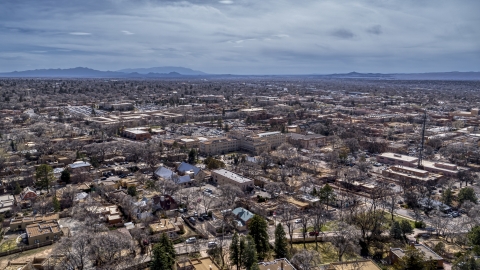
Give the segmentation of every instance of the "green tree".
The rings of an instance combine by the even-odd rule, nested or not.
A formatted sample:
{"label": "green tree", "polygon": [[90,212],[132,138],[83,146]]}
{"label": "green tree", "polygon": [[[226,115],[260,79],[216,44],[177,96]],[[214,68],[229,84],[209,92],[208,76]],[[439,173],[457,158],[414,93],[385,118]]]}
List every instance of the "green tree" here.
{"label": "green tree", "polygon": [[197,155],[196,150],[192,148],[189,153],[188,156],[188,163],[191,164],[195,164],[196,157]]}
{"label": "green tree", "polygon": [[473,188],[469,187],[465,187],[460,190],[458,196],[458,200],[461,204],[462,203],[468,200],[476,204],[477,203],[477,199],[476,194]]}
{"label": "green tree", "polygon": [[221,129],[223,125],[223,123],[222,119],[218,119],[217,122],[218,129],[219,127]]}
{"label": "green tree", "polygon": [[414,233],[413,232],[413,228],[409,221],[406,220],[402,220],[400,223],[401,230],[403,234],[404,238],[406,234]]}
{"label": "green tree", "polygon": [[399,239],[397,240],[403,239],[403,232],[401,228],[400,223],[396,221],[394,221],[390,229],[390,236],[394,239]]}
{"label": "green tree", "polygon": [[453,193],[451,189],[449,188],[448,188],[444,190],[442,196],[442,202],[447,205],[451,205],[453,200]]}
{"label": "green tree", "polygon": [[328,212],[328,205],[331,203],[335,200],[335,194],[333,189],[329,184],[325,184],[320,190],[319,193],[319,197],[322,203],[326,205],[326,209]]}
{"label": "green tree", "polygon": [[480,262],[476,259],[474,255],[470,253],[469,253],[462,256],[455,261],[452,268],[454,270],[476,270],[480,269]]}
{"label": "green tree", "polygon": [[229,251],[229,258],[232,265],[236,265],[238,270],[241,265],[240,257],[241,253],[240,246],[240,241],[239,236],[237,232],[235,232],[232,238]]}
{"label": "green tree", "polygon": [[55,212],[59,212],[61,209],[60,203],[57,197],[55,196],[52,197],[52,201],[53,207]]}
{"label": "green tree", "polygon": [[22,190],[18,182],[15,182],[15,186],[14,193],[15,195],[19,195],[20,194]]}
{"label": "green tree", "polygon": [[470,244],[474,247],[474,251],[478,254],[480,254],[480,225],[477,225],[471,229],[469,233],[468,231],[467,237]]}
{"label": "green tree", "polygon": [[276,258],[286,258],[288,254],[288,250],[287,249],[288,243],[285,231],[281,223],[280,223],[276,226],[275,233],[274,252],[275,252]]}
{"label": "green tree", "polygon": [[53,173],[53,168],[50,166],[46,164],[41,164],[43,165],[38,166],[36,170],[36,175],[37,185],[41,188],[42,188],[46,189],[48,193],[50,188],[51,183],[55,180],[55,177]]}
{"label": "green tree", "polygon": [[257,254],[263,258],[269,250],[269,237],[267,229],[268,229],[268,225],[265,219],[260,216],[255,214],[251,219],[248,227],[249,231],[249,235],[253,238],[256,248]]}
{"label": "green tree", "polygon": [[423,253],[415,248],[411,246],[407,246],[405,250],[405,255],[397,261],[398,262],[394,265],[394,269],[399,270],[424,270],[425,268],[425,263],[424,265],[425,258]]}
{"label": "green tree", "polygon": [[165,270],[169,269],[174,270],[175,256],[176,256],[175,251],[173,244],[167,235],[163,233],[160,238],[159,243],[155,244],[152,249],[150,269],[155,270]]}
{"label": "green tree", "polygon": [[136,186],[129,186],[127,189],[127,194],[133,197],[137,196],[137,191]]}
{"label": "green tree", "polygon": [[243,266],[244,266],[246,270],[259,270],[256,247],[255,241],[250,234],[246,238],[246,244],[244,257]]}
{"label": "green tree", "polygon": [[67,169],[66,169],[62,171],[60,178],[61,182],[63,182],[67,184],[69,184],[71,179],[71,175],[69,170]]}

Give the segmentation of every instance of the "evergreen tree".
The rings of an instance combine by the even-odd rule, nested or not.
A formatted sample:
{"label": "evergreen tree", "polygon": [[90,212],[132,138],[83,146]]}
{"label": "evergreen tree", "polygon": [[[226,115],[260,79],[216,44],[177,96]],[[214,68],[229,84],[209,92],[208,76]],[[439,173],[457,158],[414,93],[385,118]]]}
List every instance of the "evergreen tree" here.
{"label": "evergreen tree", "polygon": [[49,191],[51,183],[55,180],[55,178],[53,172],[53,168],[50,166],[46,164],[41,164],[43,165],[38,166],[36,170],[36,174],[37,184],[40,188],[46,189],[48,193]]}
{"label": "evergreen tree", "polygon": [[196,150],[192,148],[189,153],[188,156],[188,163],[191,164],[195,164],[196,156],[197,155]]}
{"label": "evergreen tree", "polygon": [[269,250],[269,237],[267,229],[268,225],[265,219],[260,216],[255,214],[250,221],[248,228],[249,230],[249,235],[252,236],[253,240],[255,244],[258,255],[263,258]]}
{"label": "evergreen tree", "polygon": [[18,182],[15,182],[15,186],[14,193],[15,195],[19,195],[20,194],[22,190]]}
{"label": "evergreen tree", "polygon": [[286,234],[283,227],[281,223],[279,223],[276,227],[275,232],[275,236],[274,249],[276,257],[277,258],[286,258],[288,254],[287,248],[288,244]]}
{"label": "evergreen tree", "polygon": [[167,269],[174,270],[175,256],[176,256],[175,249],[172,242],[167,235],[163,233],[160,238],[160,242],[153,246],[152,253],[152,259],[150,269],[155,270],[169,270]]}
{"label": "evergreen tree", "polygon": [[402,239],[403,237],[403,232],[401,228],[400,223],[396,221],[394,221],[390,229],[390,237],[392,237],[394,239]]}
{"label": "evergreen tree", "polygon": [[451,205],[453,200],[453,193],[451,189],[449,188],[448,188],[444,190],[442,194],[442,202],[447,205]]}
{"label": "evergreen tree", "polygon": [[67,169],[66,169],[62,171],[60,178],[61,182],[63,182],[67,184],[69,184],[71,179],[71,175],[69,170]]}
{"label": "evergreen tree", "polygon": [[239,240],[240,242],[239,236],[237,232],[235,232],[232,238],[229,251],[229,258],[232,265],[236,265],[238,270],[240,266],[240,253],[241,255],[240,245]]}
{"label": "evergreen tree", "polygon": [[256,245],[254,240],[250,234],[246,238],[246,243],[244,259],[243,264],[246,270],[259,270],[258,262],[257,258]]}
{"label": "evergreen tree", "polygon": [[127,189],[127,194],[133,197],[137,196],[137,190],[135,186],[129,186]]}
{"label": "evergreen tree", "polygon": [[401,230],[402,232],[404,237],[405,237],[407,233],[408,234],[413,233],[413,228],[409,221],[405,220],[402,220],[400,223]]}
{"label": "evergreen tree", "polygon": [[469,187],[465,187],[460,190],[458,194],[458,199],[460,203],[462,203],[468,200],[476,204],[477,203],[477,199],[476,194],[473,188]]}
{"label": "evergreen tree", "polygon": [[480,262],[472,255],[474,254],[466,254],[456,260],[453,265],[452,269],[457,270],[476,270],[480,269]]}
{"label": "evergreen tree", "polygon": [[55,212],[59,212],[61,210],[61,206],[59,201],[57,197],[55,196],[52,197],[52,201],[53,207]]}
{"label": "evergreen tree", "polygon": [[335,198],[335,194],[333,188],[328,184],[326,184],[320,189],[319,193],[319,197],[322,203],[326,205],[326,209],[328,212],[328,205],[332,202],[333,202]]}

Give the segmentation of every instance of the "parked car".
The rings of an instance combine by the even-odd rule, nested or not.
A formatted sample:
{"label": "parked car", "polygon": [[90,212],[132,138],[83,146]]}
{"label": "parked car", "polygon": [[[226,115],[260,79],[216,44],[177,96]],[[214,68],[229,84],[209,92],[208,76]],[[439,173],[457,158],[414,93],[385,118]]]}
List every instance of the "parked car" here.
{"label": "parked car", "polygon": [[195,211],[193,215],[196,217],[198,216],[198,213]]}
{"label": "parked car", "polygon": [[187,239],[186,242],[187,244],[191,244],[196,242],[196,238],[195,237],[191,237]]}
{"label": "parked car", "polygon": [[200,216],[196,219],[199,219],[197,220],[203,222],[205,220],[201,217],[203,216]]}
{"label": "parked car", "polygon": [[207,247],[209,248],[213,248],[217,247],[217,243],[212,241],[210,242],[208,242]]}
{"label": "parked car", "polygon": [[302,222],[301,219],[296,219],[294,222],[297,224]]}
{"label": "parked car", "polygon": [[311,231],[310,233],[309,231],[309,236],[318,236],[319,234],[319,232],[315,231]]}

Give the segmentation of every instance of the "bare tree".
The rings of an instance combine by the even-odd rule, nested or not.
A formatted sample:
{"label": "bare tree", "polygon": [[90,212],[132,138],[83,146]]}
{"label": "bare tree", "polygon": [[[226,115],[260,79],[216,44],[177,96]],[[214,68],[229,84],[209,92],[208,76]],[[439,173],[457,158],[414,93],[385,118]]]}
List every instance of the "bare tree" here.
{"label": "bare tree", "polygon": [[317,251],[313,250],[309,250],[303,249],[295,254],[292,258],[292,263],[299,269],[306,270],[310,270],[317,269],[317,268],[320,263],[320,255]]}
{"label": "bare tree", "polygon": [[287,203],[285,203],[279,206],[283,223],[287,226],[288,232],[290,239],[290,244],[291,250],[293,247],[293,239],[292,241],[293,236],[293,232],[295,229],[295,224],[293,220],[297,211],[297,209],[293,206]]}
{"label": "bare tree", "polygon": [[341,262],[343,257],[345,254],[353,254],[357,253],[358,249],[358,242],[359,238],[358,229],[355,227],[343,222],[339,222],[337,225],[332,237],[331,240],[332,245],[336,247],[338,259]]}
{"label": "bare tree", "polygon": [[221,193],[221,198],[223,199],[223,203],[222,204],[229,208],[233,206],[238,197],[239,198],[240,198],[244,196],[244,192],[239,188],[237,186],[227,185],[220,185],[219,189]]}

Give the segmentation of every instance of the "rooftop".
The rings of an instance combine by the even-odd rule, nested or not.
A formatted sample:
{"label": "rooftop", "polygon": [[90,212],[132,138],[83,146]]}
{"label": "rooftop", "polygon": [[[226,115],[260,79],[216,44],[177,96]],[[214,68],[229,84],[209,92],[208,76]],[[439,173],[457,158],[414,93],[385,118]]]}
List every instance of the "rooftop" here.
{"label": "rooftop", "polygon": [[388,152],[378,155],[380,156],[377,157],[381,157],[393,159],[400,160],[412,163],[416,162],[419,159],[416,157],[408,156],[394,153]]}
{"label": "rooftop", "polygon": [[213,172],[223,176],[239,183],[245,183],[253,181],[253,180],[250,179],[237,174],[224,169],[217,169],[219,170],[214,170]]}
{"label": "rooftop", "polygon": [[283,262],[283,270],[296,270],[287,259],[281,258],[283,259],[277,259],[273,261],[267,262],[262,262],[258,264],[260,270],[274,270],[281,269],[282,264]]}

